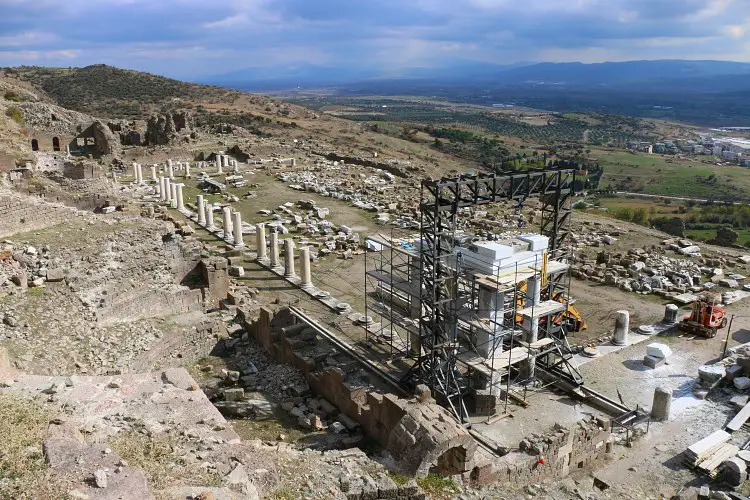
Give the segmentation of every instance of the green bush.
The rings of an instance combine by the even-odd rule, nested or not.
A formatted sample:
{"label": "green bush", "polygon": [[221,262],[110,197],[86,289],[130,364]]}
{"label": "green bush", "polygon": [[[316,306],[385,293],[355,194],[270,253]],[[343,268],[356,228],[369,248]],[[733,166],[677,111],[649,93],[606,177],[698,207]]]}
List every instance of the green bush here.
{"label": "green bush", "polygon": [[10,117],[11,119],[19,124],[23,124],[23,112],[20,108],[16,107],[11,107],[6,110],[6,116]]}
{"label": "green bush", "polygon": [[13,102],[22,102],[25,100],[24,99],[15,93],[11,91],[9,91],[4,94],[4,99]]}

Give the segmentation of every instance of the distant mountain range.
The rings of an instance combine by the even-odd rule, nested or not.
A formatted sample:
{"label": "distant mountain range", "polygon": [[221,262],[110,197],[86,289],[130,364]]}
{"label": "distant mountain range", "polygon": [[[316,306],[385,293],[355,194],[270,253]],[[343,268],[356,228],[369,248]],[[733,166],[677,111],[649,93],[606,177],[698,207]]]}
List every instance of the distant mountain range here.
{"label": "distant mountain range", "polygon": [[466,84],[470,82],[497,85],[605,86],[616,87],[637,83],[642,85],[652,83],[657,85],[669,82],[695,80],[697,84],[714,83],[717,77],[750,76],[750,63],[718,61],[660,60],[593,63],[522,63],[506,66],[470,61],[459,60],[439,68],[403,68],[391,74],[369,69],[327,67],[310,64],[249,68],[204,78],[199,82],[241,88],[268,88],[324,86],[345,86],[355,83],[393,82],[398,81],[430,80],[434,83]]}
{"label": "distant mountain range", "polygon": [[259,91],[319,87],[336,88],[338,96],[371,95],[416,95],[431,96],[459,102],[486,105],[505,103],[554,111],[588,111],[678,120],[701,125],[722,126],[750,126],[750,63],[703,60],[653,60],[586,64],[582,63],[529,63],[505,66],[467,61],[455,61],[441,68],[407,68],[390,75],[368,70],[329,68],[312,65],[242,70],[205,79],[204,82],[238,89]]}

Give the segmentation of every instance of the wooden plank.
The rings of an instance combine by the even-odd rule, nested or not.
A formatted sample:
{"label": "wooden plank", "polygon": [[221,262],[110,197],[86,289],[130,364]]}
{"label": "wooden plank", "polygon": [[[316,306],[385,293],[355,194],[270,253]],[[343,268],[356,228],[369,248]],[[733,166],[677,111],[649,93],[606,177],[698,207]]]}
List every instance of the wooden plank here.
{"label": "wooden plank", "polygon": [[687,452],[696,458],[703,458],[711,455],[711,452],[731,439],[731,435],[725,431],[720,429],[690,446],[687,450]]}
{"label": "wooden plank", "polygon": [[717,468],[726,460],[736,455],[740,451],[738,446],[727,443],[720,448],[709,458],[698,465],[699,469],[704,472],[711,473]]}
{"label": "wooden plank", "polygon": [[732,431],[737,431],[742,428],[742,427],[750,417],[750,402],[744,406],[731,421],[727,424],[726,428]]}

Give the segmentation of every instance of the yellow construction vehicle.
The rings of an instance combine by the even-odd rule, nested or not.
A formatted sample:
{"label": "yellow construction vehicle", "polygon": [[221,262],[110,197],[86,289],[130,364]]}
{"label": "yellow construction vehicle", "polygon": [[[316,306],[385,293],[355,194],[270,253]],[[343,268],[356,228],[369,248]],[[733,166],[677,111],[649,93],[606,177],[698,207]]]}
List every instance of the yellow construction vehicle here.
{"label": "yellow construction vehicle", "polygon": [[[587,325],[580,312],[573,304],[572,301],[568,303],[567,310],[553,315],[552,322],[558,325],[564,323],[569,333],[581,331],[587,329]],[[518,288],[521,293],[525,294],[527,290],[527,282],[523,281],[518,283]],[[518,299],[517,308],[521,309],[525,306],[523,297],[519,295]],[[566,297],[562,294],[552,298],[564,304]],[[518,315],[515,320],[520,323],[523,319]],[[539,318],[543,321],[545,318]]]}

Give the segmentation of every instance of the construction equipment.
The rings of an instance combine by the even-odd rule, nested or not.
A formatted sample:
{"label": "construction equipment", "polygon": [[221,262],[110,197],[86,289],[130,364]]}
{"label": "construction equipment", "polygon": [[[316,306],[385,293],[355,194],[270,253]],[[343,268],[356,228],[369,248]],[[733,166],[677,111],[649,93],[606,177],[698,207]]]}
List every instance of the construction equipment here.
{"label": "construction equipment", "polygon": [[[564,324],[567,332],[579,332],[587,329],[587,325],[581,313],[573,304],[574,300],[567,297],[562,294],[557,294],[553,299],[564,304],[567,300],[567,310],[560,313],[555,314],[552,320],[554,324],[559,325]],[[518,284],[519,290],[524,295],[527,290],[527,282],[523,281]],[[518,307],[521,308],[524,306],[522,297],[518,298]],[[516,320],[518,323],[522,322],[522,318],[517,315]]]}
{"label": "construction equipment", "polygon": [[698,334],[707,338],[714,338],[718,330],[727,326],[726,310],[721,304],[721,295],[711,292],[704,292],[698,296],[698,299],[693,303],[691,312],[680,322],[679,327],[684,331]]}

